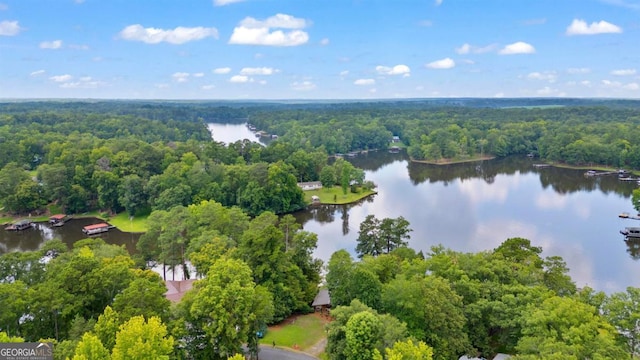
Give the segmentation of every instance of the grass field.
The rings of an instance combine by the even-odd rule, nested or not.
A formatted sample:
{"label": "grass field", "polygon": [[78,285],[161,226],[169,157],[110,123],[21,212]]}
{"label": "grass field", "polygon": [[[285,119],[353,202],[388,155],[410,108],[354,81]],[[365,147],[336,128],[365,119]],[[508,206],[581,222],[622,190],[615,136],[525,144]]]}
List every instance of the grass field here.
{"label": "grass field", "polygon": [[276,346],[288,347],[293,349],[305,351],[311,347],[326,336],[324,329],[328,320],[317,313],[312,314],[302,315],[289,318],[277,325],[268,328],[268,330],[264,338],[260,340],[260,344],[271,345],[275,342]]}
{"label": "grass field", "polygon": [[333,186],[332,188],[320,188],[322,189],[304,191],[305,199],[308,203],[311,203],[311,199],[314,195],[319,197],[322,204],[345,204],[355,202],[368,196],[376,193],[375,191],[360,189],[359,193],[353,193],[349,190],[347,190],[347,194],[344,194],[342,188]]}
{"label": "grass field", "polygon": [[126,232],[137,232],[135,233],[145,232],[148,230],[147,225],[147,221],[148,215],[138,216],[134,217],[133,219],[129,219],[128,213],[124,212],[110,218],[106,219],[109,223],[115,226],[120,230]]}

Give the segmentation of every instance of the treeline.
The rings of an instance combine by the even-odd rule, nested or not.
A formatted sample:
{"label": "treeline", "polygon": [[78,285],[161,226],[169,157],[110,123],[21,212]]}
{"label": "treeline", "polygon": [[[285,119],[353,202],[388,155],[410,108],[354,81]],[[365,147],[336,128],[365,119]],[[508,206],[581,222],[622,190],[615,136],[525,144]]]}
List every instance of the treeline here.
{"label": "treeline", "polygon": [[[238,208],[226,208],[217,202],[205,202],[187,207],[175,207],[169,212],[155,211],[149,220],[151,229],[137,243],[141,254],[132,259],[124,248],[105,244],[101,239],[90,239],[76,242],[70,251],[58,240],[49,241],[37,252],[10,253],[0,256],[0,332],[29,341],[54,339],[56,359],[74,358],[82,354],[88,359],[106,359],[105,354],[112,354],[112,358],[126,359],[137,358],[144,351],[158,351],[142,358],[150,358],[223,359],[243,351],[242,346],[247,344],[254,355],[257,351],[257,331],[292,314],[309,312],[320,280],[321,261],[311,256],[317,245],[317,235],[300,230],[291,214],[281,218],[267,211],[252,220]],[[162,277],[147,268],[149,264],[160,263],[172,268],[183,265],[189,259],[201,278],[175,307],[164,296],[166,290]],[[151,345],[137,349],[136,341]],[[164,343],[156,349],[154,343]]]}
{"label": "treeline", "polygon": [[[157,259],[186,256],[205,277],[197,281],[180,302],[172,307],[163,295],[166,290],[159,274],[140,268],[124,249],[95,239],[79,241],[70,251],[59,241],[48,242],[40,251],[0,255],[0,341],[54,341],[56,358],[124,359],[139,358],[225,359],[243,351],[243,344],[254,358],[257,352],[257,330],[294,312],[310,311],[309,304],[318,287],[320,263],[310,255],[316,244],[315,235],[300,230],[293,221],[266,213],[250,221],[240,210],[225,208],[216,203],[206,202],[159,216],[157,222],[166,224],[151,237],[158,238]],[[358,263],[343,249],[333,254],[327,268],[326,282],[331,295],[333,321],[327,326],[327,356],[331,359],[403,359],[410,355],[422,359],[456,359],[463,354],[491,358],[497,353],[509,353],[516,359],[554,359],[585,358],[619,359],[639,356],[640,334],[634,320],[639,310],[640,289],[632,288],[609,295],[587,288],[577,289],[562,258],[555,256],[541,258],[542,249],[521,238],[511,238],[490,252],[462,253],[435,246],[425,255],[401,245],[375,256],[364,254]],[[182,241],[169,240],[178,233],[187,234]]]}
{"label": "treeline", "polygon": [[107,101],[25,101],[0,103],[0,112],[12,115],[35,111],[44,113],[57,112],[80,115],[92,114],[114,116],[127,116],[165,122],[171,121],[190,122],[194,123],[211,122],[241,123],[246,122],[247,114],[246,106],[252,107],[251,103],[219,102],[184,101],[151,101],[131,100],[125,101],[117,100]]}
{"label": "treeline", "polygon": [[[499,353],[508,353],[515,359],[583,359],[590,358],[611,359],[634,358],[640,353],[640,332],[634,319],[640,310],[640,289],[628,287],[627,291],[606,295],[587,287],[578,290],[570,277],[564,260],[559,256],[540,257],[542,250],[521,237],[507,240],[494,250],[475,253],[462,253],[436,246],[424,255],[402,246],[376,256],[362,253],[362,260],[356,263],[345,249],[335,252],[328,263],[326,281],[331,296],[334,321],[328,325],[327,353],[330,359],[356,359],[352,354],[378,354],[395,342],[411,339],[415,342],[421,341],[433,348],[433,359],[457,359],[463,355],[490,359]],[[357,332],[356,325],[367,330]]]}
{"label": "treeline", "polygon": [[462,160],[486,156],[501,157],[518,154],[533,154],[544,159],[577,165],[596,164],[640,169],[640,146],[633,140],[640,135],[640,111],[636,108],[583,107],[537,108],[501,108],[437,107],[418,109],[413,106],[368,107],[364,108],[343,106],[338,109],[275,109],[267,111],[251,110],[251,122],[259,128],[278,135],[293,143],[308,142],[315,147],[324,146],[330,154],[369,149],[384,149],[391,145],[391,136],[398,136],[405,145],[410,156],[417,160],[438,161],[444,159]]}
{"label": "treeline", "polygon": [[[363,185],[364,172],[341,160],[329,166],[326,148],[313,146],[308,142],[274,141],[267,147],[248,140],[238,141],[228,145],[213,141],[202,119],[196,121],[168,119],[160,120],[105,113],[55,112],[32,110],[24,113],[0,114],[0,202],[6,211],[16,214],[41,213],[48,204],[55,203],[68,213],[78,213],[93,210],[100,210],[116,213],[125,210],[131,215],[169,209],[178,205],[185,206],[205,200],[215,200],[226,206],[238,206],[254,217],[267,210],[278,214],[292,212],[306,206],[301,189],[297,186],[297,182],[322,180],[325,186]],[[116,113],[121,103],[113,102]],[[191,111],[188,107],[180,107],[181,111]],[[133,105],[125,102],[127,109]]]}

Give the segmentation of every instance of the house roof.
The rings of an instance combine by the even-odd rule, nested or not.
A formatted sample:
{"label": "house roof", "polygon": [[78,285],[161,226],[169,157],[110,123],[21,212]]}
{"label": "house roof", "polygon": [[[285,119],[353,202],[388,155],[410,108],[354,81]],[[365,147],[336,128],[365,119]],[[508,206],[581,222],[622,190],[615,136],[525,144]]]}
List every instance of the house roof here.
{"label": "house roof", "polygon": [[322,306],[331,305],[329,292],[328,289],[324,288],[320,289],[314,300],[312,304],[312,306]]}
{"label": "house roof", "polygon": [[192,288],[193,284],[196,279],[187,279],[189,280],[173,281],[168,281],[170,280],[165,281],[165,286],[167,287],[167,291],[164,296],[169,300],[173,302],[179,302],[186,292]]}
{"label": "house roof", "polygon": [[50,216],[50,219],[53,219],[58,220],[62,219],[67,215],[63,214],[58,214]]}

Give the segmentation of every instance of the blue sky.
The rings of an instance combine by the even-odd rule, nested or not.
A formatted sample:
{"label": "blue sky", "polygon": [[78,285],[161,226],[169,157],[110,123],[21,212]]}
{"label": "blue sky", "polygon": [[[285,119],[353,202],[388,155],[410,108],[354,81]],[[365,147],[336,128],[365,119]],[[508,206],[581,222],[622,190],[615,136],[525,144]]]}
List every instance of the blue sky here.
{"label": "blue sky", "polygon": [[454,97],[595,97],[640,98],[640,0],[218,0],[0,0],[0,98],[220,99],[356,99]]}

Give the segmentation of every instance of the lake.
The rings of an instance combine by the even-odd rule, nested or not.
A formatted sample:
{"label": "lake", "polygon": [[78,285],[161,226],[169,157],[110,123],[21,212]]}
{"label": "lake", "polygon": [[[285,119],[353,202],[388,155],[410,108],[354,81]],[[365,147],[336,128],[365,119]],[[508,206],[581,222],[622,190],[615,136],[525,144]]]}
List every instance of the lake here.
{"label": "lake", "polygon": [[[589,286],[609,293],[623,290],[628,286],[640,287],[640,279],[636,276],[640,271],[640,241],[626,242],[619,231],[627,226],[640,226],[638,220],[620,219],[617,215],[622,212],[634,213],[630,198],[636,183],[619,181],[616,176],[584,177],[584,170],[533,167],[537,160],[522,157],[449,165],[432,165],[411,163],[404,153],[371,152],[348,160],[365,171],[367,178],[378,185],[378,193],[355,204],[314,206],[294,214],[305,230],[318,234],[319,241],[315,256],[327,261],[335,250],[346,249],[355,256],[355,248],[360,224],[369,213],[379,218],[404,216],[412,229],[409,246],[427,254],[432,246],[440,244],[457,251],[474,252],[494,249],[507,238],[522,237],[543,248],[543,256],[560,255],[567,263],[572,277],[578,286]],[[51,228],[43,224],[26,232],[0,232],[0,252],[35,250],[43,240],[59,236],[68,244],[84,237],[79,228],[91,220],[77,219],[60,228]],[[255,141],[255,136],[243,125],[208,124],[215,140],[229,143],[246,138]],[[104,236],[109,243],[126,244],[130,250],[138,237],[134,234],[123,233],[114,229]]]}

